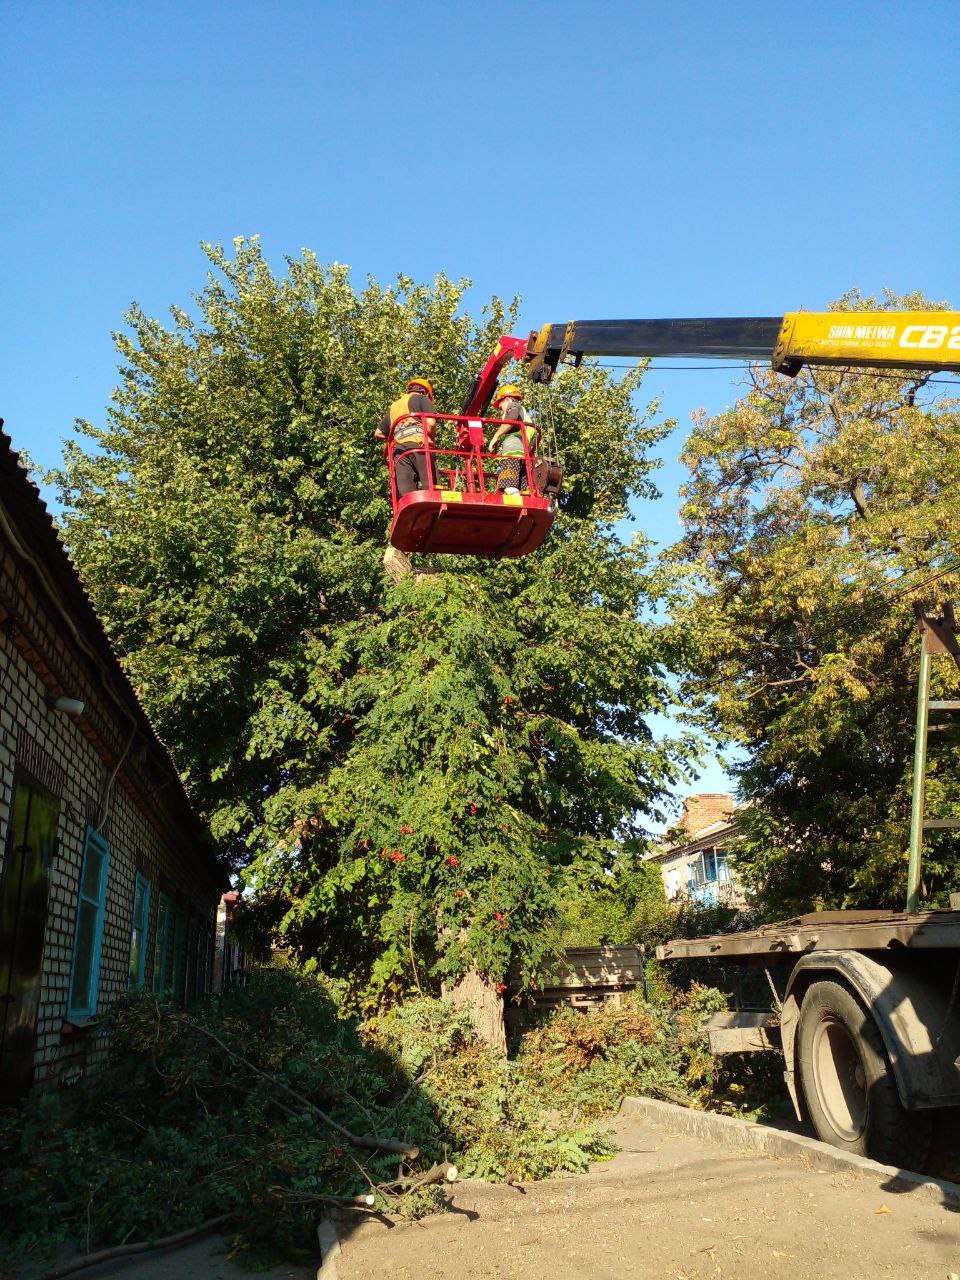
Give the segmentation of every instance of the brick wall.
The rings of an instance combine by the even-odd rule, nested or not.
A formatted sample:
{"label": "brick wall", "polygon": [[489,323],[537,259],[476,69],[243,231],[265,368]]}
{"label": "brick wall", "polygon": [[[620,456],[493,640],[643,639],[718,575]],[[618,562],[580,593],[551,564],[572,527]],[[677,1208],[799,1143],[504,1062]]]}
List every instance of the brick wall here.
{"label": "brick wall", "polygon": [[728,821],[734,809],[732,797],[724,793],[698,793],[685,799],[680,825],[689,837],[693,838],[697,833],[718,822]]}
{"label": "brick wall", "polygon": [[[86,644],[82,622],[56,608],[55,580],[42,574],[43,564],[22,540],[12,543],[0,527],[0,861],[4,854],[17,761],[60,799],[58,846],[48,877],[49,889],[37,1034],[36,1085],[50,1087],[96,1065],[105,1051],[98,1029],[76,1031],[65,1025],[80,877],[87,825],[100,821],[107,781],[120,761],[102,834],[111,846],[100,966],[98,1013],[127,988],[135,875],[138,869],[151,883],[146,981],[151,984],[158,899],[161,890],[199,926],[209,927],[211,941],[223,879],[188,807],[168,756],[150,733],[129,686],[97,659],[97,647]],[[79,697],[86,705],[79,718],[50,709],[45,698],[49,695]]]}

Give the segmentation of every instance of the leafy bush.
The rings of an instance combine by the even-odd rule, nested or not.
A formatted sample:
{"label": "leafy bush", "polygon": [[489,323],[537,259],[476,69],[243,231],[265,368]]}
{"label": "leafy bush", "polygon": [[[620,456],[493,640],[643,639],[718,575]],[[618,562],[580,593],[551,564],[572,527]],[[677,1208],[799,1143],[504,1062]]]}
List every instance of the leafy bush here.
{"label": "leafy bush", "polygon": [[710,1106],[710,1087],[714,1081],[715,1062],[699,1029],[707,1015],[726,1007],[725,997],[710,988],[694,987],[688,996],[678,997],[674,1005],[646,1005],[637,992],[618,1005],[608,1003],[589,1015],[570,1009],[559,1009],[540,1028],[525,1035],[516,1062],[527,1092],[537,1098],[537,1105],[565,1107],[594,1118],[615,1111],[626,1094],[643,1094],[695,1106]]}
{"label": "leafy bush", "polygon": [[[704,1014],[725,1004],[719,993],[698,988],[671,1006],[645,1006],[638,996],[588,1015],[562,1010],[524,1037],[511,1061],[478,1043],[465,1013],[433,999],[412,1000],[365,1024],[343,1016],[327,981],[289,969],[267,969],[255,974],[245,989],[209,998],[185,1014],[144,995],[125,1000],[112,1012],[112,1060],[104,1072],[69,1093],[31,1096],[22,1108],[0,1116],[0,1257],[46,1254],[65,1241],[85,1250],[162,1236],[232,1210],[242,1219],[245,1242],[289,1249],[308,1241],[323,1197],[350,1196],[383,1185],[377,1201],[386,1207],[391,1185],[448,1158],[466,1175],[527,1180],[580,1169],[614,1149],[601,1123],[627,1092],[643,1092],[705,1106],[716,1071],[698,1030]],[[373,1135],[420,1148],[415,1159],[353,1145],[311,1106],[354,1135]],[[435,1205],[434,1189],[403,1200],[407,1212]]]}
{"label": "leafy bush", "polygon": [[495,1180],[544,1178],[557,1173],[585,1170],[592,1159],[608,1156],[614,1150],[601,1127],[574,1114],[572,1108],[556,1097],[544,1103],[542,1091],[535,1088],[522,1062],[511,1061],[478,1043],[466,1013],[437,1000],[424,999],[404,1004],[378,1020],[371,1030],[375,1041],[398,1060],[419,1082],[421,1111],[436,1118],[450,1153],[463,1174]]}

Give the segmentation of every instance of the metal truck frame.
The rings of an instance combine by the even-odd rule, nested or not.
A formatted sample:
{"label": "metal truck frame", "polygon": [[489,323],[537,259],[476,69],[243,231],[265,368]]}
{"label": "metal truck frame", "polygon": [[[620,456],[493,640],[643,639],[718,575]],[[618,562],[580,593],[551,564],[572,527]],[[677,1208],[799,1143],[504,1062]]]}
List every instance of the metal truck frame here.
{"label": "metal truck frame", "polygon": [[814,913],[742,932],[671,941],[656,948],[659,960],[718,960],[765,968],[773,990],[778,991],[772,970],[790,969],[785,985],[768,1015],[739,1011],[718,1015],[707,1027],[711,1048],[718,1053],[781,1051],[785,1081],[799,1119],[809,1119],[822,1141],[892,1164],[952,1179],[960,1178],[960,909],[917,911],[923,831],[960,826],[959,820],[924,818],[927,737],[930,712],[960,711],[960,702],[930,700],[930,666],[933,655],[947,654],[960,664],[954,613],[950,606],[936,619],[917,609],[921,646],[907,900],[905,912],[851,910]]}

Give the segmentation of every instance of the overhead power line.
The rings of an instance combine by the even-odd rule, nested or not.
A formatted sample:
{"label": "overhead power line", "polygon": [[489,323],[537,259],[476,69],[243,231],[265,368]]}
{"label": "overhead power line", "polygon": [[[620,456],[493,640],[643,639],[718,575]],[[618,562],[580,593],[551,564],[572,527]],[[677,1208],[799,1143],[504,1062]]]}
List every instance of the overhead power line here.
{"label": "overhead power line", "polygon": [[[838,373],[854,373],[860,376],[898,381],[919,380],[926,385],[943,385],[960,386],[957,380],[960,376],[943,378],[911,379],[910,371],[866,370],[849,367],[831,366]],[[756,366],[756,360],[734,363],[713,362],[709,364],[694,365],[686,364],[663,365],[651,362],[650,371],[676,371],[680,372],[737,370],[744,371]],[[637,367],[637,363],[618,363],[599,360],[592,362],[597,366],[614,370],[618,369],[629,370]]]}
{"label": "overhead power line", "polygon": [[888,597],[890,602],[900,599],[914,591],[918,590],[948,575],[956,572],[960,567],[960,561],[955,561],[952,565],[911,586],[904,588]]}

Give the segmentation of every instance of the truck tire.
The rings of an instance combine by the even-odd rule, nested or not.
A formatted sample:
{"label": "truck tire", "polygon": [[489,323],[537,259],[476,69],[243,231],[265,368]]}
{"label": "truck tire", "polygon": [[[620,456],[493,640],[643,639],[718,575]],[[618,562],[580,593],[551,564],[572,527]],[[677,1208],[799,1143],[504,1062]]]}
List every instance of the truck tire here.
{"label": "truck tire", "polygon": [[928,1113],[907,1111],[901,1103],[880,1033],[867,1008],[845,987],[827,979],[811,985],[804,996],[800,1012],[797,1040],[798,1067],[806,1108],[819,1138],[835,1147],[885,1163],[915,1171],[921,1171],[929,1149],[932,1124]]}

